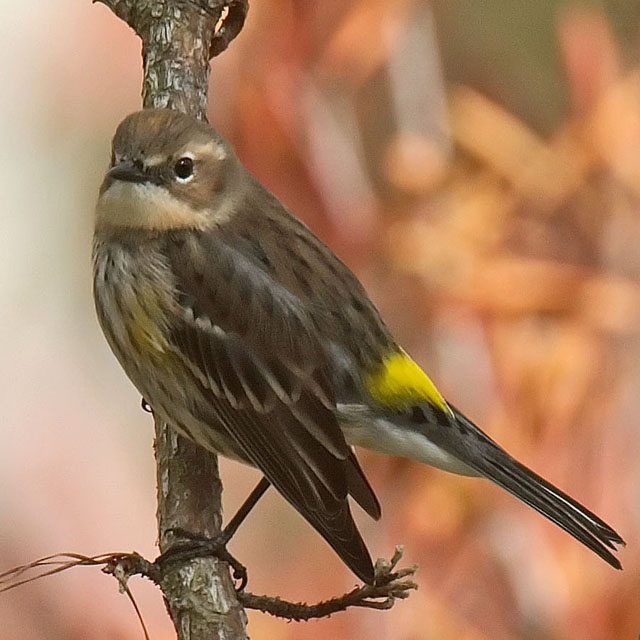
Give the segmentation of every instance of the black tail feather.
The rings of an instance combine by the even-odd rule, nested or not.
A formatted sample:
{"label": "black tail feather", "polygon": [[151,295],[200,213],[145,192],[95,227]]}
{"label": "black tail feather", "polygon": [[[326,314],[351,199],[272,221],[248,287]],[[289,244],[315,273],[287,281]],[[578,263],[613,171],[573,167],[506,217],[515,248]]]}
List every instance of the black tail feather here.
{"label": "black tail feather", "polygon": [[592,512],[576,503],[572,504],[567,501],[568,496],[548,483],[540,484],[542,478],[513,459],[506,459],[499,462],[489,459],[488,465],[483,471],[484,475],[558,525],[616,569],[622,569],[621,564],[609,549],[616,550],[615,544],[624,544],[619,535],[605,524],[604,528],[597,523],[597,518]]}
{"label": "black tail feather", "polygon": [[624,541],[616,531],[588,509],[516,460],[503,450],[462,414],[454,409],[456,419],[468,430],[472,430],[477,438],[481,454],[469,459],[466,455],[464,462],[481,474],[494,482],[562,528],[616,569],[621,569],[621,562],[610,552],[617,550],[615,545],[625,545]]}

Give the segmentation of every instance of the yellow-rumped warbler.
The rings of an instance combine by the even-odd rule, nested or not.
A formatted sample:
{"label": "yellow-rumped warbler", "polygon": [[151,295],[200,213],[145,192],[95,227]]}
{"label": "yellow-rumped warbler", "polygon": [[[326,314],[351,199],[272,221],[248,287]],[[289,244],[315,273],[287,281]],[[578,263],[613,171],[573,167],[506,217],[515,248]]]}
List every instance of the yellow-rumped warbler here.
{"label": "yellow-rumped warbler", "polygon": [[110,346],[133,383],[160,417],[202,447],[255,466],[328,542],[356,575],[370,584],[373,579],[372,561],[350,513],[349,494],[376,520],[380,515],[380,506],[353,453],[353,445],[414,459],[459,474],[488,478],[560,526],[614,567],[622,567],[612,553],[623,540],[614,530],[594,514],[512,458],[442,396],[425,373],[394,340],[358,280],[345,265],[242,166],[227,143],[207,124],[171,110],[146,110],[129,115],[118,127],[113,142],[112,159],[97,202],[94,248],[94,293],[99,320]]}

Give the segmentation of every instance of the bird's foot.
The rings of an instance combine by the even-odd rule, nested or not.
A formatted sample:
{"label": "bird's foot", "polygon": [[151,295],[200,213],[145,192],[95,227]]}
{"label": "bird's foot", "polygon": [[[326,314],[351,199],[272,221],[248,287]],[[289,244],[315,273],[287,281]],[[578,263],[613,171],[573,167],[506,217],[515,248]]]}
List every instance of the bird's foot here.
{"label": "bird's foot", "polygon": [[229,564],[233,572],[233,578],[240,582],[235,591],[242,592],[245,588],[248,580],[247,569],[225,549],[230,537],[224,530],[218,536],[210,537],[193,533],[180,528],[173,528],[168,531],[176,536],[185,539],[176,543],[158,557],[153,563],[164,570],[169,565],[198,558],[209,557],[214,557]]}

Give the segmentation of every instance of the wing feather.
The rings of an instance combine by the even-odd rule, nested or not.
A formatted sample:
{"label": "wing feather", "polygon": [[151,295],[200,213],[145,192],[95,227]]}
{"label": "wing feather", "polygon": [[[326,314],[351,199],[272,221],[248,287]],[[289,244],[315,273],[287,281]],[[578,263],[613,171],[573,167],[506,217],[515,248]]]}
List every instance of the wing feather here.
{"label": "wing feather", "polygon": [[[336,417],[335,399],[327,371],[330,364],[320,344],[311,337],[308,318],[291,293],[283,290],[255,265],[247,264],[244,255],[232,255],[229,241],[214,243],[214,233],[198,237],[188,236],[166,250],[176,276],[180,321],[172,328],[171,339],[175,353],[199,381],[205,398],[196,408],[202,421],[224,432],[248,461],[258,467],[283,496],[314,526],[358,576],[370,582],[374,576],[371,559],[352,518],[347,498],[349,492],[374,517],[379,517],[379,505],[342,433]],[[268,297],[273,311],[267,328],[261,314],[262,288],[270,286]],[[202,242],[207,244],[211,259],[202,261]],[[232,298],[234,291],[242,292],[243,304]]]}

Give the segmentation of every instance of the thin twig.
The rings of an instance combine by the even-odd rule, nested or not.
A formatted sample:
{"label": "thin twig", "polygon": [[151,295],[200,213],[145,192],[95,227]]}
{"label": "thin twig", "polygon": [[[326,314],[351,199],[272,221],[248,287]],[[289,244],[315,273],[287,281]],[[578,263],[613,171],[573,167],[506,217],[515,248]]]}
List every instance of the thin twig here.
{"label": "thin twig", "polygon": [[417,569],[416,565],[393,572],[403,553],[403,546],[397,546],[391,560],[379,559],[375,565],[376,577],[374,585],[362,585],[341,596],[312,605],[285,601],[277,597],[263,596],[242,592],[238,595],[245,608],[256,609],[274,616],[290,620],[301,621],[325,617],[337,612],[344,611],[350,607],[361,607],[382,610],[390,609],[397,599],[407,599],[411,590],[417,589],[416,583],[406,578],[415,574]]}
{"label": "thin twig", "polygon": [[[144,575],[155,581],[157,576],[153,570],[154,565],[150,563],[137,553],[121,553],[117,552],[90,556],[74,553],[64,553],[49,555],[24,565],[13,568],[0,574],[0,593],[8,591],[15,588],[78,566],[102,566],[102,571],[112,575],[118,580],[121,592],[126,594],[132,605],[142,629],[145,640],[150,640],[147,628],[136,600],[127,584],[128,579],[131,575],[138,574]],[[18,579],[27,573],[46,567],[52,567],[23,579]]]}
{"label": "thin twig", "polygon": [[[147,628],[138,605],[128,585],[128,579],[130,575],[124,569],[121,564],[118,564],[114,570],[109,572],[118,580],[120,591],[126,594],[132,605],[139,621],[144,635],[145,640],[150,640]],[[107,573],[107,566],[102,570]]]}
{"label": "thin twig", "polygon": [[[29,563],[10,569],[0,574],[0,593],[11,590],[22,585],[32,582],[41,578],[53,575],[78,566],[99,566],[104,565],[112,559],[122,554],[115,553],[90,556],[74,553],[60,553],[46,556]],[[19,580],[20,576],[45,567],[53,567],[35,575]]]}

